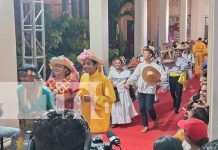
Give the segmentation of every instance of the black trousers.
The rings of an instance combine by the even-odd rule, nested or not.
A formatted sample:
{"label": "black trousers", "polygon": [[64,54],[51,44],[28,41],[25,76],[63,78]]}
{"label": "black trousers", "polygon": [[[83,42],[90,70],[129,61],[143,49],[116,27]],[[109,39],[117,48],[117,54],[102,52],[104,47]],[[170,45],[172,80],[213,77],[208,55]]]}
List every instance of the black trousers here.
{"label": "black trousers", "polygon": [[178,111],[180,107],[182,95],[183,89],[183,84],[178,83],[179,76],[174,77],[170,76],[169,79],[170,92],[173,99],[173,105],[176,112],[178,112]]}
{"label": "black trousers", "polygon": [[142,119],[144,127],[147,127],[148,126],[148,122],[147,111],[154,122],[155,121],[157,117],[156,113],[154,109],[153,105],[155,101],[154,102],[155,95],[153,94],[138,93],[139,104],[140,112]]}

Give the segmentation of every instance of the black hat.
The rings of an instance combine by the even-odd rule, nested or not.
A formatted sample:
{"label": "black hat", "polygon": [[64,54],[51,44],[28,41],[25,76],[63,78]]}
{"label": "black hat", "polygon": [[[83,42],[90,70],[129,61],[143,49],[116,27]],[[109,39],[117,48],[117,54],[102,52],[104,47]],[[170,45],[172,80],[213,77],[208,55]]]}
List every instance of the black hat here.
{"label": "black hat", "polygon": [[41,77],[39,73],[38,74],[36,65],[32,64],[27,64],[23,65],[20,69],[19,67],[18,72],[19,77],[21,75],[26,75],[26,74],[34,76],[38,79],[42,78]]}

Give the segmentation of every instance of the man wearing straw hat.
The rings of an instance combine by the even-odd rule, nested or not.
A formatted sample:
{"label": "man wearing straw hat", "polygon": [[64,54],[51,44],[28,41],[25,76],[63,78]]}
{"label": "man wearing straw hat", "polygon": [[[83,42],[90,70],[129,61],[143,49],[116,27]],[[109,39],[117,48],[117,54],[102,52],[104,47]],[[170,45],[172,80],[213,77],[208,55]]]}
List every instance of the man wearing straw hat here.
{"label": "man wearing straw hat", "polygon": [[[183,57],[182,56],[183,51],[185,48],[182,44],[178,44],[176,48],[174,49],[175,51],[176,60],[174,66],[174,67],[169,70],[169,80],[170,92],[173,99],[173,105],[176,115],[179,111],[179,109],[181,101],[182,96],[183,86],[184,83],[179,82],[180,77],[182,77],[183,73],[184,75],[188,64],[187,60]],[[185,78],[183,82],[187,81],[185,80]]]}
{"label": "man wearing straw hat", "polygon": [[163,69],[163,68],[158,65],[154,62],[152,60],[153,55],[153,51],[152,50],[148,48],[144,48],[143,50],[143,54],[145,61],[139,64],[136,68],[133,73],[127,81],[125,87],[129,89],[130,84],[136,84],[137,82],[138,91],[138,95],[140,111],[144,127],[141,132],[145,133],[150,130],[149,129],[148,123],[147,112],[147,110],[149,114],[154,122],[154,128],[158,127],[158,123],[159,121],[156,113],[153,107],[154,101],[155,103],[154,97],[155,99],[156,87],[157,83],[166,79],[166,74]]}
{"label": "man wearing straw hat", "polygon": [[108,131],[110,127],[110,114],[112,105],[116,98],[115,96],[114,89],[112,84],[109,80],[103,73],[102,67],[101,66],[103,65],[103,61],[96,56],[90,49],[84,49],[84,51],[77,57],[77,61],[81,64],[83,65],[83,69],[85,73],[81,76],[80,83],[80,90],[78,93],[77,97],[80,97],[81,103],[81,113],[86,121],[87,121],[90,128],[91,133],[96,134],[100,133],[104,133]]}

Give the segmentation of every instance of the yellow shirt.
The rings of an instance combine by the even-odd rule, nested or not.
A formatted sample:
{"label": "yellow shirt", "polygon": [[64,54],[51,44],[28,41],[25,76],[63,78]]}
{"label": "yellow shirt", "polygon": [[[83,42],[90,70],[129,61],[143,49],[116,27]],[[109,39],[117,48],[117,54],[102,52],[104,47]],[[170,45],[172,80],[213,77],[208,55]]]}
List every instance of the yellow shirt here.
{"label": "yellow shirt", "polygon": [[92,97],[90,102],[85,102],[82,98],[81,103],[82,105],[81,112],[83,116],[88,123],[91,131],[93,133],[101,133],[106,132],[109,130],[110,124],[110,115],[112,103],[116,100],[115,95],[112,83],[110,82],[108,78],[97,71],[92,75],[90,75],[86,73],[82,75],[80,82],[80,89],[79,94],[80,92],[81,96],[88,95]]}
{"label": "yellow shirt", "polygon": [[200,41],[196,42],[196,43],[193,47],[193,54],[195,55],[197,53],[201,53],[205,54],[206,53],[206,49],[207,49],[205,44],[201,41]]}

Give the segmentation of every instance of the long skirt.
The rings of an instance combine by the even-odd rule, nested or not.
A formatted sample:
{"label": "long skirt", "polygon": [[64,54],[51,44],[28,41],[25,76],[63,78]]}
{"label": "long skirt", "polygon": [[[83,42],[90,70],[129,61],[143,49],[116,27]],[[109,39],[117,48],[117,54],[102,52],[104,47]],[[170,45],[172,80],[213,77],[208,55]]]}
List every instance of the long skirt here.
{"label": "long skirt", "polygon": [[132,101],[130,97],[129,91],[125,89],[124,91],[120,92],[119,91],[119,95],[120,101],[114,103],[112,106],[111,118],[112,120],[111,124],[124,124],[131,123],[131,118],[132,118],[138,115],[138,113],[136,111]]}

